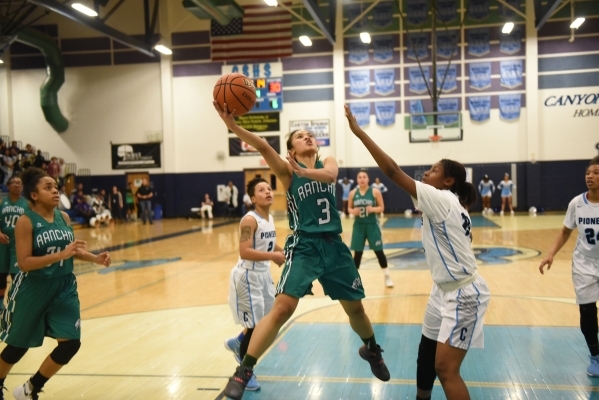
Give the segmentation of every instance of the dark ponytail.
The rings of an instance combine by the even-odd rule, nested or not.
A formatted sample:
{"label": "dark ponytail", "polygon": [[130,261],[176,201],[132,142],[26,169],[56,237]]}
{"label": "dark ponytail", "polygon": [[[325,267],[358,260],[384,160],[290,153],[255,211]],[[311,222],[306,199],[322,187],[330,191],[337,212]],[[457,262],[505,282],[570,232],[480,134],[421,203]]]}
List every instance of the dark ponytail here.
{"label": "dark ponytail", "polygon": [[454,193],[458,195],[460,203],[466,208],[475,203],[477,196],[476,188],[470,183],[466,181],[466,171],[464,166],[459,162],[447,159],[442,159],[441,162],[444,172],[444,176],[447,178],[454,178],[454,185],[449,189]]}
{"label": "dark ponytail", "polygon": [[35,203],[30,194],[37,191],[37,185],[42,178],[49,176],[46,172],[41,169],[33,167],[30,167],[21,173],[20,177],[22,181],[23,185],[23,194],[26,199],[33,203]]}

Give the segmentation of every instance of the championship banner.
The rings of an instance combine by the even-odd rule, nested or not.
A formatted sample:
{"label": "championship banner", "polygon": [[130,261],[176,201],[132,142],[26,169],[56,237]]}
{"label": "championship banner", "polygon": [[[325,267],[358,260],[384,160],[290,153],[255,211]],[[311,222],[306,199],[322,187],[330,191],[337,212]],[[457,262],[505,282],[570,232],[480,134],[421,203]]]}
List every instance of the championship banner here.
{"label": "championship banner", "polygon": [[437,56],[445,58],[449,58],[458,54],[456,45],[458,41],[458,30],[453,30],[451,31],[437,31]]}
{"label": "championship banner", "polygon": [[407,35],[407,57],[411,59],[415,59],[420,60],[428,58],[429,54],[428,49],[429,42],[427,33],[411,33]]}
{"label": "championship banner", "polygon": [[392,25],[393,11],[393,2],[389,1],[382,1],[374,7],[373,12],[373,26],[378,29],[382,29]]}
{"label": "championship banner", "polygon": [[[355,4],[344,5],[344,9],[347,14],[348,21],[354,21],[359,15],[363,13],[364,9],[363,4],[353,3]],[[352,29],[360,29],[365,27],[368,23],[367,16],[364,16],[358,20],[352,27]]]}
{"label": "championship banner", "polygon": [[490,119],[491,100],[491,96],[477,96],[475,97],[470,97],[468,100],[469,104],[470,118],[475,121],[480,122],[485,121]]}
{"label": "championship banner", "polygon": [[394,68],[386,68],[384,69],[377,69],[373,70],[374,74],[375,86],[374,90],[376,94],[386,96],[393,93],[395,90]]}
{"label": "championship banner", "polygon": [[348,39],[348,58],[350,63],[355,64],[363,64],[369,60],[369,55],[368,51],[369,45],[361,41],[360,38],[352,37]]}
{"label": "championship banner", "polygon": [[385,102],[376,102],[374,103],[376,119],[376,124],[383,126],[388,126],[394,124],[396,115],[395,108],[395,101],[387,101]]}
{"label": "championship banner", "polygon": [[304,130],[311,132],[316,140],[318,146],[322,147],[326,146],[330,146],[330,122],[327,118],[322,120],[310,120],[290,121],[290,126],[289,131],[292,132],[299,129]]}
{"label": "championship banner", "polygon": [[[421,100],[410,100],[410,114],[418,113],[422,113],[424,112],[423,107]],[[413,126],[414,125],[419,125],[423,126],[427,124],[425,116],[414,116],[412,117],[411,117]]]}
{"label": "championship banner", "polygon": [[501,61],[500,66],[501,86],[506,87],[511,89],[519,86],[523,84],[522,76],[523,68],[523,64],[522,60],[511,60],[507,61]]}
{"label": "championship banner", "polygon": [[[503,4],[499,4],[500,11],[500,15],[504,17],[512,17],[516,15],[516,13],[511,9]],[[504,0],[505,2],[518,10],[520,10],[520,0]]]}
{"label": "championship banner", "polygon": [[491,62],[484,62],[480,63],[469,63],[470,81],[470,87],[479,90],[483,90],[491,87]]}
{"label": "championship banner", "polygon": [[350,95],[357,97],[362,97],[370,94],[370,70],[349,70],[350,90]]}
{"label": "championship banner", "polygon": [[393,59],[394,44],[393,35],[378,35],[372,37],[373,49],[373,57],[374,61],[381,63],[385,63]]}
{"label": "championship banner", "polygon": [[467,38],[468,44],[468,54],[473,55],[471,56],[481,57],[490,53],[490,30],[487,28],[482,28],[478,29],[472,29],[468,30]]}
{"label": "championship banner", "polygon": [[[260,156],[260,153],[253,147],[247,143],[236,137],[234,138],[229,138],[229,156]],[[261,138],[266,140],[271,147],[272,147],[280,154],[280,136],[267,136]]]}
{"label": "championship banner", "polygon": [[521,110],[521,94],[506,94],[504,95],[499,95],[499,101],[500,117],[501,119],[510,121],[519,119]]}
{"label": "championship banner", "polygon": [[457,69],[455,63],[450,65],[443,65],[437,66],[437,88],[443,92],[447,93],[457,89]]}
{"label": "championship banner", "polygon": [[111,144],[112,170],[126,169],[136,169],[161,168],[161,143],[143,143],[141,144]]}
{"label": "championship banner", "polygon": [[455,124],[459,121],[458,106],[458,98],[451,98],[449,99],[438,99],[437,108],[439,112],[451,112],[455,111],[455,114],[438,114],[437,121],[445,125],[451,125]]}
{"label": "championship banner", "polygon": [[471,0],[468,9],[468,14],[469,18],[476,21],[480,21],[488,18],[489,14],[489,4],[490,0]]}
{"label": "championship banner", "polygon": [[457,20],[457,0],[437,0],[436,4],[437,10],[437,19],[442,22],[449,23]]}
{"label": "championship banner", "polygon": [[429,4],[429,0],[407,0],[406,4],[407,12],[407,20],[408,24],[415,25],[420,25],[424,23],[428,18]]}
{"label": "championship banner", "polygon": [[356,117],[356,120],[359,126],[361,127],[369,125],[370,119],[370,102],[362,102],[358,103],[349,103],[351,113]]}
{"label": "championship banner", "polygon": [[420,94],[428,92],[428,87],[430,76],[430,66],[423,66],[422,70],[418,67],[408,67],[409,81],[409,91]]}
{"label": "championship banner", "polygon": [[511,55],[518,53],[521,49],[522,44],[521,41],[522,35],[521,26],[515,26],[510,34],[500,34],[500,43],[499,48],[502,53]]}

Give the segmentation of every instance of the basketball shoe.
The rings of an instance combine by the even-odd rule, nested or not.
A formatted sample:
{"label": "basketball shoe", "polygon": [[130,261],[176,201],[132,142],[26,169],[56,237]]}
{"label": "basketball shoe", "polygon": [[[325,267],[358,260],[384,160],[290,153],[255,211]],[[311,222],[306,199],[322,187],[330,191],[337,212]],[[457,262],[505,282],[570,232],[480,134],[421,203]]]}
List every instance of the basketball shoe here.
{"label": "basketball shoe", "polygon": [[261,387],[261,386],[257,381],[257,379],[255,375],[252,375],[246,386],[246,390],[251,391],[255,391],[260,389]]}
{"label": "basketball shoe", "polygon": [[253,376],[253,372],[251,368],[246,366],[240,365],[236,370],[235,374],[230,378],[223,392],[225,396],[233,400],[241,400],[243,396],[244,391],[250,380]]}
{"label": "basketball shoe", "polygon": [[364,344],[359,350],[360,357],[369,362],[372,372],[376,377],[382,381],[389,381],[390,377],[390,374],[385,364],[381,354],[383,351],[378,344],[377,348],[374,352],[369,349]]}
{"label": "basketball shoe", "polygon": [[225,340],[224,344],[225,348],[233,353],[236,361],[240,364],[241,364],[240,349],[240,343],[237,339],[237,337],[235,337]]}
{"label": "basketball shoe", "polygon": [[16,400],[37,400],[39,399],[38,395],[41,391],[36,390],[30,383],[29,380],[22,385],[18,387],[13,391],[13,395]]}
{"label": "basketball shoe", "polygon": [[599,355],[597,356],[589,356],[590,358],[590,364],[588,368],[587,369],[587,375],[595,377],[599,377]]}

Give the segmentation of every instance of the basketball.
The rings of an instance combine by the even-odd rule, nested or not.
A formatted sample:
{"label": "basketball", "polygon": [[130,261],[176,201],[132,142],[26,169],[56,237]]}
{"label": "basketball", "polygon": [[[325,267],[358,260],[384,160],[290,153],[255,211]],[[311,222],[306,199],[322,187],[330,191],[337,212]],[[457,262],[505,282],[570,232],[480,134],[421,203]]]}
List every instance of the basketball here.
{"label": "basketball", "polygon": [[220,107],[224,109],[224,105],[226,102],[229,112],[235,110],[235,116],[243,115],[249,112],[253,107],[256,101],[256,95],[253,80],[240,73],[230,73],[222,76],[216,83],[213,90],[213,98],[219,103]]}

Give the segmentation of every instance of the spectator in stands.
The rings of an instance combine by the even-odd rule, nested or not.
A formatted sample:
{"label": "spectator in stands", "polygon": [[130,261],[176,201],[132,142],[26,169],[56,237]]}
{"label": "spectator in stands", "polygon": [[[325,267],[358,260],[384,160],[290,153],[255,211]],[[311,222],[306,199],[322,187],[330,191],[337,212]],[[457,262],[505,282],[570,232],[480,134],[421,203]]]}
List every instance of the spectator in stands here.
{"label": "spectator in stands", "polygon": [[46,161],[43,155],[41,150],[37,150],[37,155],[36,155],[34,160],[33,165],[38,168],[42,168],[42,166]]}
{"label": "spectator in stands", "polygon": [[63,158],[59,158],[58,160],[59,168],[59,180],[61,184],[64,184],[65,180],[66,170],[65,162]]}
{"label": "spectator in stands", "polygon": [[141,219],[144,225],[148,221],[153,224],[151,213],[151,199],[153,195],[152,191],[149,185],[148,180],[144,178],[142,180],[142,184],[138,189],[136,195],[141,211]]}
{"label": "spectator in stands", "polygon": [[48,175],[54,179],[57,183],[59,182],[60,168],[57,157],[52,157],[49,164],[48,163],[47,171]]}
{"label": "spectator in stands", "polygon": [[76,210],[78,216],[83,217],[85,220],[87,225],[89,225],[90,219],[96,215],[92,207],[89,205],[84,196],[77,196],[74,209]]}
{"label": "spectator in stands", "polygon": [[85,196],[82,190],[78,190],[71,198],[71,203],[76,205],[77,204],[79,199],[83,200],[81,201],[86,201]]}
{"label": "spectator in stands", "polygon": [[228,185],[226,186],[224,191],[226,207],[226,217],[233,216],[238,206],[238,188],[234,185],[232,181],[229,181]]}
{"label": "spectator in stands", "polygon": [[243,197],[242,212],[243,216],[249,211],[253,210],[254,208],[254,203],[252,202],[250,197],[248,193],[246,192]]}
{"label": "spectator in stands", "polygon": [[201,204],[200,213],[201,218],[205,218],[204,213],[206,212],[208,216],[209,219],[213,219],[213,214],[212,212],[214,204],[210,197],[208,193],[206,193],[204,199]]}
{"label": "spectator in stands", "polygon": [[120,222],[123,218],[122,212],[123,208],[123,199],[121,194],[118,190],[117,186],[113,186],[112,191],[109,195],[107,204],[109,208],[114,219]]}
{"label": "spectator in stands", "polygon": [[12,177],[14,168],[14,164],[16,163],[16,159],[10,155],[10,150],[6,149],[2,158],[2,170],[4,173],[4,179],[2,183],[3,183],[5,186],[9,178]]}
{"label": "spectator in stands", "polygon": [[133,182],[129,182],[128,187],[126,191],[126,200],[125,198],[127,208],[126,211],[126,217],[127,221],[134,220],[136,216],[135,211],[135,193],[133,189]]}
{"label": "spectator in stands", "polygon": [[19,153],[18,148],[11,147],[10,150],[10,154],[11,156],[15,161],[13,165],[13,175],[16,175],[21,173],[22,171],[21,164],[19,160]]}
{"label": "spectator in stands", "polygon": [[18,154],[20,151],[20,149],[19,149],[17,141],[12,141],[10,147],[11,151],[13,148]]}

